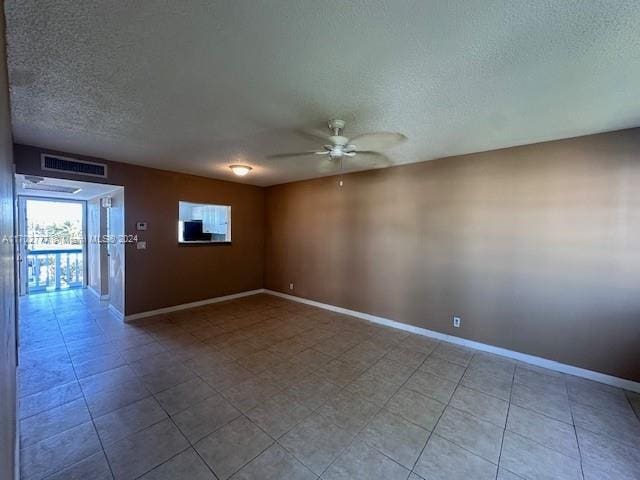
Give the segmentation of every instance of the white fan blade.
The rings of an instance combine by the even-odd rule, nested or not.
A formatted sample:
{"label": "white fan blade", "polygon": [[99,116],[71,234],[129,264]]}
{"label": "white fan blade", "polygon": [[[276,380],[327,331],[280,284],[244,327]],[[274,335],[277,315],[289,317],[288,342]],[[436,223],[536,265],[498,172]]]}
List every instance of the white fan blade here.
{"label": "white fan blade", "polygon": [[328,139],[330,135],[326,132],[315,129],[301,129],[296,131],[296,133],[313,141],[323,144],[327,143]]}
{"label": "white fan blade", "polygon": [[368,151],[359,151],[355,157],[346,159],[347,165],[359,168],[371,168],[388,166],[392,164],[391,160],[386,156],[378,152]]}
{"label": "white fan blade", "polygon": [[369,151],[377,151],[389,149],[407,140],[407,137],[401,133],[387,132],[378,132],[376,133],[363,134],[351,139],[349,143],[354,145],[358,151],[366,150]]}
{"label": "white fan blade", "polygon": [[271,159],[290,158],[294,157],[309,156],[319,154],[327,154],[330,152],[322,151],[321,152],[315,151],[309,151],[305,152],[301,152],[287,153],[275,154],[266,156],[266,158]]}

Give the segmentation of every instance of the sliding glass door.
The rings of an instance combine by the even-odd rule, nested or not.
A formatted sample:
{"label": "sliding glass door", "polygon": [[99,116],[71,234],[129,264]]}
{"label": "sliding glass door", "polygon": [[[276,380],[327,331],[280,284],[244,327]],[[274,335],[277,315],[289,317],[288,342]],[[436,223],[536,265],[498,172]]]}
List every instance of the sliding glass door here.
{"label": "sliding glass door", "polygon": [[21,293],[32,293],[71,289],[85,286],[85,202],[45,198],[19,197],[20,211],[21,237],[20,245],[21,275]]}

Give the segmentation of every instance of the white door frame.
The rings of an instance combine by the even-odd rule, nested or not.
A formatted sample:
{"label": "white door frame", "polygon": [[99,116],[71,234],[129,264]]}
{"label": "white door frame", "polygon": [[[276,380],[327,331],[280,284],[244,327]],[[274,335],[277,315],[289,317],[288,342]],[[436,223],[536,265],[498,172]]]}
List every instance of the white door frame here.
{"label": "white door frame", "polygon": [[86,211],[86,201],[78,199],[65,199],[49,197],[31,196],[20,195],[17,197],[18,201],[19,255],[19,267],[20,271],[19,276],[19,291],[21,296],[29,293],[28,290],[28,279],[27,270],[28,266],[27,257],[28,252],[26,247],[27,241],[26,235],[27,233],[27,226],[26,203],[29,200],[64,203],[74,203],[81,204],[82,208],[81,220],[82,224],[81,227],[83,238],[82,246],[83,256],[83,279],[82,288],[86,288],[87,284],[87,275],[88,271],[87,258]]}
{"label": "white door frame", "polygon": [[19,296],[23,296],[27,294],[28,277],[27,272],[26,236],[26,201],[21,197],[17,197],[16,201],[18,217],[17,219],[18,231],[17,241],[18,267],[18,288]]}

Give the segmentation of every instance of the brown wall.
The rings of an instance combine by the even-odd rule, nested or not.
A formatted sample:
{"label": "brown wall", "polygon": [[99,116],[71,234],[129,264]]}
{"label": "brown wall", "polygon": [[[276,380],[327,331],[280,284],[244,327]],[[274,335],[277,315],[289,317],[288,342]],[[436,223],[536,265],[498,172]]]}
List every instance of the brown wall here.
{"label": "brown wall", "polygon": [[[271,187],[266,193],[265,287],[327,303],[629,379],[640,381],[640,129],[636,129],[445,159],[387,169],[319,179]],[[455,329],[450,326],[453,313],[463,317],[463,328]],[[288,289],[290,281],[296,285],[293,292]]]}
{"label": "brown wall", "polygon": [[15,455],[16,451],[16,355],[14,257],[13,243],[1,241],[3,238],[11,239],[14,229],[12,145],[9,111],[8,88],[6,65],[4,16],[0,13],[0,479],[12,479],[16,470]]}
{"label": "brown wall", "polygon": [[[148,231],[139,232],[139,238],[147,242],[147,250],[136,250],[134,243],[126,245],[125,288],[125,311],[127,315],[174,305],[260,288],[263,282],[263,253],[264,190],[258,187],[118,163],[98,160],[108,164],[109,177],[105,183],[125,186],[125,233],[135,233],[136,221],[148,221]],[[203,203],[216,203],[232,205],[232,245],[179,246],[177,242],[178,200],[185,200]],[[40,153],[47,150],[15,144],[14,153],[17,172],[22,173],[89,181],[88,178],[42,171],[40,167]],[[64,155],[81,158],[85,157],[59,152]]]}
{"label": "brown wall", "polygon": [[[640,241],[640,129],[635,129],[420,163],[405,166],[281,185],[266,189],[111,162],[109,183],[125,186],[126,232],[134,232],[136,221],[149,221],[149,230],[140,234],[149,249],[140,251],[128,244],[126,258],[126,314],[134,313],[259,288],[269,288],[601,372],[640,381]],[[177,246],[177,200],[232,204],[233,245]],[[14,152],[18,173],[40,174],[40,148],[16,145]],[[463,327],[455,330],[449,325],[452,314],[463,316]]]}

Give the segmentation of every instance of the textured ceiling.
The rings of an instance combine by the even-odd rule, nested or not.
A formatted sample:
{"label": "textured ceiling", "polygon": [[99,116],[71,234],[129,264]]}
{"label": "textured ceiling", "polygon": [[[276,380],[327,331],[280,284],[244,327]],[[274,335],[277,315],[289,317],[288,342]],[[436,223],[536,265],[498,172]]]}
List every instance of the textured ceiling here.
{"label": "textured ceiling", "polygon": [[228,170],[229,163],[249,163],[255,170],[241,181],[262,186],[318,176],[318,158],[267,160],[265,155],[317,148],[317,144],[297,132],[302,128],[321,128],[328,118],[347,119],[347,135],[380,130],[400,131],[410,140],[388,154],[398,164],[636,126],[640,125],[640,2],[636,0],[515,1],[475,0],[388,1],[302,0],[164,1],[154,0],[118,1],[6,0],[13,130],[17,142],[156,167],[239,181]]}

